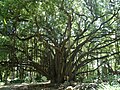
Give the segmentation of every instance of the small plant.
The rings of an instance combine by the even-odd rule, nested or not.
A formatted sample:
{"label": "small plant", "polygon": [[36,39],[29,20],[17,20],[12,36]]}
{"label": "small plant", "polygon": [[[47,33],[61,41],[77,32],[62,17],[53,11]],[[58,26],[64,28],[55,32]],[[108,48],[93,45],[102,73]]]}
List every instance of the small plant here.
{"label": "small plant", "polygon": [[120,77],[119,75],[109,75],[107,76],[103,79],[107,81],[105,82],[107,82],[111,85],[115,85],[118,84],[118,80]]}
{"label": "small plant", "polygon": [[103,83],[99,85],[98,90],[120,90],[120,85],[116,84],[116,85],[105,84]]}

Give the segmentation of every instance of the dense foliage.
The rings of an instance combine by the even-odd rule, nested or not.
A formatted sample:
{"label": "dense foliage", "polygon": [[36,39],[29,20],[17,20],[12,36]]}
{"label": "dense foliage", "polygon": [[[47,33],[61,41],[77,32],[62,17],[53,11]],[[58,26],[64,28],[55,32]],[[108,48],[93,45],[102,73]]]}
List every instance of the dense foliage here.
{"label": "dense foliage", "polygon": [[15,77],[19,77],[20,79],[24,79],[27,73],[34,72],[34,76],[38,76],[41,75],[46,77],[54,83],[62,83],[67,80],[70,81],[76,81],[78,76],[82,83],[82,79],[88,77],[92,75],[98,78],[104,78],[108,74],[112,73],[113,74],[120,73],[115,70],[118,70],[120,62],[120,49],[119,51],[120,45],[120,4],[119,0],[60,0],[1,0],[0,3],[0,44],[0,69],[1,67],[0,74],[1,80],[7,76],[13,75],[15,79]]}

